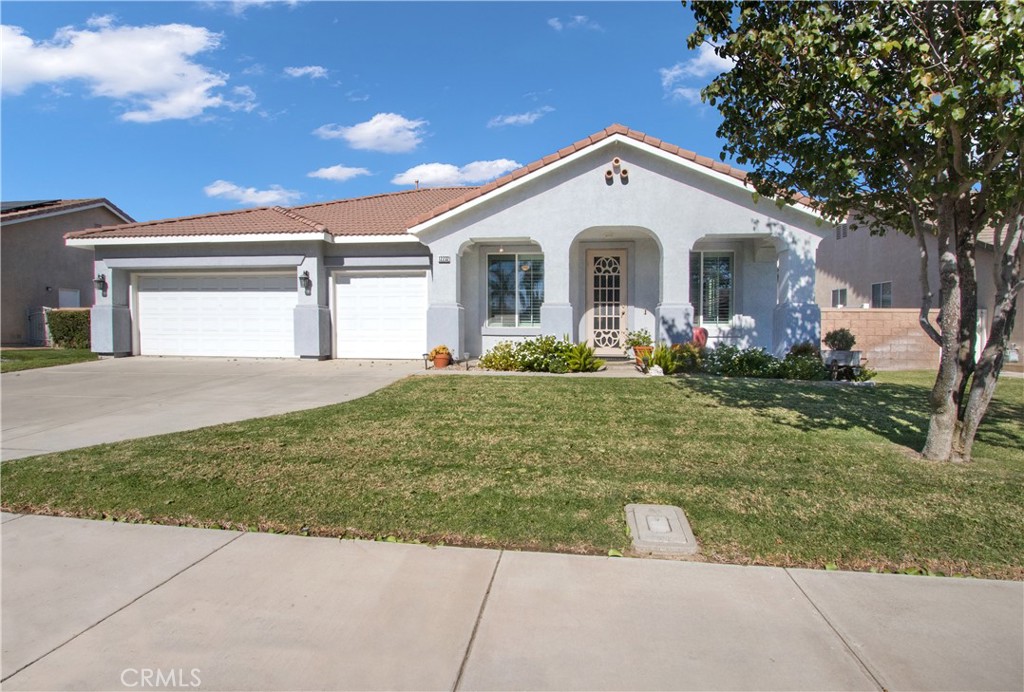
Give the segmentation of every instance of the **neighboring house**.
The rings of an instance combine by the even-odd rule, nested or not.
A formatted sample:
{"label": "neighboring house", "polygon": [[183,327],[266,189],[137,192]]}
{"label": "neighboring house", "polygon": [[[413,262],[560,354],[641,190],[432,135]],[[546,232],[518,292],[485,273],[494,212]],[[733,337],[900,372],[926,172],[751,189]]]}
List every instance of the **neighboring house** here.
{"label": "neighboring house", "polygon": [[[938,363],[939,347],[926,337],[918,322],[922,291],[920,281],[920,252],[917,239],[893,231],[883,236],[874,236],[865,228],[850,230],[847,224],[839,224],[819,244],[817,258],[816,300],[825,313],[827,325],[855,325],[861,330],[853,329],[860,342],[875,351],[875,361],[885,367],[899,365],[898,360],[905,360],[908,367],[929,367]],[[989,334],[995,297],[993,233],[988,230],[979,236],[976,252],[979,319],[979,353]],[[929,284],[933,293],[931,319],[937,320],[939,284],[937,240],[930,236],[927,240],[929,256]],[[1009,340],[1012,351],[1019,353],[1024,347],[1024,322],[1019,298],[1013,327]]]}
{"label": "neighboring house", "polygon": [[0,274],[2,278],[0,316],[2,327],[1,341],[5,344],[27,344],[30,340],[29,315],[40,311],[42,307],[71,307],[90,306],[93,302],[93,254],[65,246],[64,235],[72,231],[132,222],[132,218],[104,198],[89,199],[19,201],[3,202],[0,212]]}
{"label": "neighboring house", "polygon": [[662,341],[690,340],[695,324],[708,328],[712,342],[724,340],[783,352],[794,342],[819,339],[819,309],[814,303],[815,253],[822,235],[833,233],[806,201],[780,208],[769,199],[756,204],[743,172],[616,124],[482,187],[421,189],[291,208],[269,207],[70,233],[66,244],[95,251],[95,274],[106,288],[97,292],[92,321],[93,350],[113,354],[375,358],[418,358],[432,346],[446,343],[459,357],[483,353],[498,342],[548,334],[593,343],[601,354],[620,355],[625,330],[649,329]]}

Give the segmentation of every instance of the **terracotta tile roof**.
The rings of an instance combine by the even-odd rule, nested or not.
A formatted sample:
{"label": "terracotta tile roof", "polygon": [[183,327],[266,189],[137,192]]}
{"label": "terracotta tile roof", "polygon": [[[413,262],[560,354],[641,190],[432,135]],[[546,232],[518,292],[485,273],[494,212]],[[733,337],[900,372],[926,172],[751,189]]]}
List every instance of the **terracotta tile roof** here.
{"label": "terracotta tile roof", "polygon": [[0,214],[0,222],[7,222],[15,220],[23,220],[38,216],[50,214],[57,212],[66,212],[85,207],[89,207],[101,204],[105,205],[123,218],[131,220],[129,216],[105,198],[86,198],[84,199],[76,199],[40,200],[21,202],[3,202],[4,209]]}
{"label": "terracotta tile roof", "polygon": [[[608,127],[555,152],[480,187],[468,190],[463,195],[424,213],[415,218],[410,225],[415,226],[430,220],[539,169],[587,148],[613,135],[622,135],[736,179],[746,184],[748,176],[746,172],[721,162],[708,158],[620,124],[614,124]],[[805,195],[797,195],[795,202],[807,205],[813,204],[813,200]]]}
{"label": "terracotta tile roof", "polygon": [[138,238],[172,236],[276,234],[285,233],[328,233],[335,236],[356,235],[396,235],[405,233],[410,219],[454,197],[464,195],[468,187],[452,188],[426,188],[288,208],[278,206],[257,208],[105,227],[69,233],[64,237],[77,239],[94,238]]}

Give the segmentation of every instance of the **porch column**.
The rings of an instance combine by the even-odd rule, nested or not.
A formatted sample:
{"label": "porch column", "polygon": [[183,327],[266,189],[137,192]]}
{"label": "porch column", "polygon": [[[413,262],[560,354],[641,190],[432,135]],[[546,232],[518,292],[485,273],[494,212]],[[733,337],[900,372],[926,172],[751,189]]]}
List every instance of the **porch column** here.
{"label": "porch column", "polygon": [[462,258],[459,247],[449,243],[440,242],[430,245],[432,256],[429,291],[429,303],[427,311],[427,342],[424,346],[424,353],[441,344],[448,346],[456,358],[461,358],[465,348],[464,333],[464,310],[458,299]]}
{"label": "porch column", "polygon": [[659,343],[678,344],[689,342],[693,336],[693,311],[689,294],[689,247],[676,243],[666,243],[662,233],[661,290],[661,299],[655,311],[656,326],[655,341]]}
{"label": "porch column", "polygon": [[573,319],[573,309],[570,299],[570,248],[566,246],[553,246],[545,245],[541,248],[544,255],[544,302],[541,307],[541,334],[559,337],[567,334],[571,340],[576,341],[575,327]]}
{"label": "porch column", "polygon": [[112,269],[102,260],[95,260],[93,278],[103,275],[108,286],[105,297],[100,289],[95,291],[95,302],[91,310],[91,351],[104,355],[123,356],[132,356],[132,320],[129,302],[130,275],[127,270]]}
{"label": "porch column", "polygon": [[[297,296],[297,302],[293,312],[295,354],[303,358],[325,359],[331,356],[331,324],[329,306],[329,292],[331,288],[328,274],[325,270],[322,258],[306,256],[298,266],[295,277]],[[300,280],[308,271],[311,284],[308,296]]]}
{"label": "porch column", "polygon": [[816,345],[820,345],[820,329],[821,315],[819,306],[815,302],[815,256],[819,239],[806,233],[797,234],[784,228],[776,238],[778,250],[777,260],[778,264],[777,300],[774,312],[773,337],[773,352],[779,357],[784,356],[791,346],[797,343],[808,341]]}

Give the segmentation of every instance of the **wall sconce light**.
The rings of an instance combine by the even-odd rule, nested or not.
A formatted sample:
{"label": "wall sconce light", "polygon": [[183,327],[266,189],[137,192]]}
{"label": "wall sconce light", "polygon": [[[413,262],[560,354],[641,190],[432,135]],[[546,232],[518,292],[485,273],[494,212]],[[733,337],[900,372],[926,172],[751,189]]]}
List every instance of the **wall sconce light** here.
{"label": "wall sconce light", "polygon": [[105,276],[106,275],[101,273],[95,278],[93,282],[97,292],[98,290],[103,298],[107,296],[109,286]]}
{"label": "wall sconce light", "polygon": [[299,277],[299,282],[300,286],[304,289],[305,295],[310,296],[313,283],[309,271],[304,271]]}
{"label": "wall sconce light", "polygon": [[504,249],[503,246],[499,246],[498,251],[500,253],[504,253]]}

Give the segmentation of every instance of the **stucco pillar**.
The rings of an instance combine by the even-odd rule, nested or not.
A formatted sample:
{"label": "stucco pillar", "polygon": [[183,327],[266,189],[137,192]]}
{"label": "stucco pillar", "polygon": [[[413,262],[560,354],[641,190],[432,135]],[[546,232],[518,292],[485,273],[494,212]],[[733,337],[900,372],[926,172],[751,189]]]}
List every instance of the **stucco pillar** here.
{"label": "stucco pillar", "polygon": [[424,346],[424,353],[439,345],[447,345],[456,358],[461,359],[464,353],[464,310],[459,301],[459,279],[464,259],[458,247],[442,242],[430,245],[433,256],[430,278],[429,303],[427,314],[427,342]]}
{"label": "stucco pillar", "polygon": [[94,279],[102,274],[108,285],[105,297],[99,289],[95,293],[95,303],[91,310],[90,320],[91,340],[91,350],[102,355],[125,356],[132,355],[132,319],[129,305],[130,287],[130,274],[126,271],[109,268],[103,260],[97,260],[94,264]]}
{"label": "stucco pillar", "polygon": [[661,298],[655,311],[656,329],[654,336],[656,342],[674,344],[685,343],[691,340],[693,335],[693,311],[689,294],[689,246],[677,243],[666,243],[663,238],[661,243],[662,249],[661,274]]}
{"label": "stucco pillar", "polygon": [[[330,277],[324,266],[322,257],[307,257],[297,266],[296,277],[296,293],[297,299],[293,314],[295,354],[303,358],[325,359],[331,356],[331,323],[329,305]],[[311,283],[309,296],[301,281],[305,272],[309,272],[309,278]]]}
{"label": "stucco pillar", "polygon": [[807,341],[819,346],[821,314],[819,306],[815,302],[814,290],[816,249],[820,239],[807,233],[797,233],[784,227],[776,235],[778,272],[777,287],[777,297],[773,323],[773,350],[776,356],[784,356],[792,345]]}
{"label": "stucco pillar", "polygon": [[570,300],[570,247],[545,244],[542,248],[544,259],[544,300],[540,312],[542,334],[560,337],[568,335],[571,340],[576,340],[575,327],[573,316],[573,307]]}

